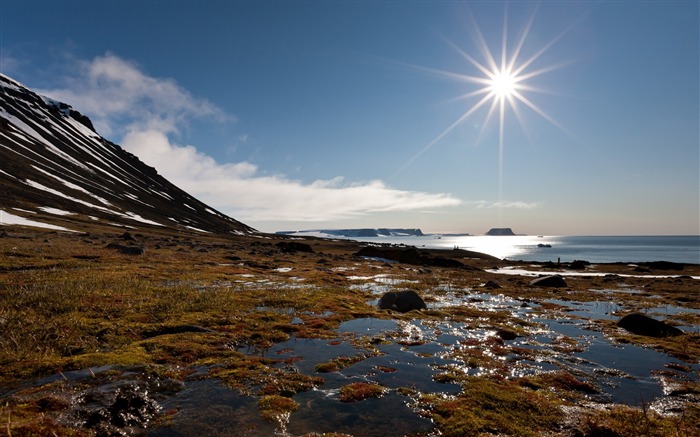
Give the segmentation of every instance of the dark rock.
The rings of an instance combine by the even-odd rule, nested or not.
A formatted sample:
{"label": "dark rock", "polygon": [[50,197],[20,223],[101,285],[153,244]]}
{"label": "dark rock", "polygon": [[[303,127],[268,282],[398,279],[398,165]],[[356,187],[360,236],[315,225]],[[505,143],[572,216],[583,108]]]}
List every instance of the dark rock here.
{"label": "dark rock", "polygon": [[590,264],[590,262],[582,260],[576,260],[569,264],[569,269],[578,270],[585,270]]}
{"label": "dark rock", "polygon": [[378,258],[395,261],[400,263],[423,266],[441,267],[478,270],[477,268],[470,267],[455,259],[436,256],[434,257],[427,253],[419,251],[416,247],[398,248],[390,248],[364,247],[354,255],[364,257]]}
{"label": "dark rock", "polygon": [[517,333],[513,331],[505,329],[499,329],[495,334],[503,340],[513,340],[518,337]]}
{"label": "dark rock", "polygon": [[428,265],[437,267],[458,268],[463,268],[467,267],[464,264],[457,260],[447,258],[439,257],[434,257],[430,258],[425,258]]}
{"label": "dark rock", "polygon": [[494,281],[488,281],[488,282],[484,284],[485,289],[486,288],[493,289],[498,289],[502,288],[502,286]]}
{"label": "dark rock", "polygon": [[272,267],[266,264],[259,263],[255,261],[249,260],[248,261],[244,261],[244,265],[248,266],[249,267],[261,269],[266,270],[272,269]]}
{"label": "dark rock", "polygon": [[280,242],[275,245],[284,253],[293,253],[298,252],[309,253],[313,253],[313,250],[309,244],[297,242]]}
{"label": "dark rock", "polygon": [[419,265],[423,264],[421,255],[419,251],[415,248],[410,248],[399,251],[398,255],[396,259],[399,263],[411,264],[414,265]]}
{"label": "dark rock", "polygon": [[138,384],[130,383],[119,386],[114,392],[104,388],[100,390],[93,390],[86,393],[82,399],[83,406],[79,409],[78,414],[84,418],[84,426],[100,436],[133,435],[129,432],[138,428],[145,429],[149,421],[155,418],[160,408],[156,401],[150,397],[147,388]]}
{"label": "dark rock", "polygon": [[563,287],[568,287],[567,283],[561,275],[552,275],[550,276],[546,276],[535,279],[530,282],[530,285],[534,286],[545,287],[554,287],[558,288]]}
{"label": "dark rock", "polygon": [[120,237],[122,240],[129,241],[136,241],[136,239],[133,235],[128,232],[124,232]]}
{"label": "dark rock", "polygon": [[682,335],[683,331],[665,322],[657,320],[640,313],[632,313],[625,316],[617,322],[617,325],[634,334],[654,337],[658,337],[656,338]]}
{"label": "dark rock", "polygon": [[145,248],[138,246],[127,246],[115,243],[111,243],[106,246],[109,249],[114,249],[119,251],[120,253],[128,255],[143,255],[145,252]]}
{"label": "dark rock", "polygon": [[427,308],[423,299],[413,290],[403,290],[396,292],[386,292],[381,298],[378,305],[380,309],[388,309],[397,311],[403,313],[414,310],[418,310]]}
{"label": "dark rock", "polygon": [[655,270],[664,270],[681,271],[685,269],[683,264],[665,261],[656,261],[652,262],[640,263],[641,264]]}

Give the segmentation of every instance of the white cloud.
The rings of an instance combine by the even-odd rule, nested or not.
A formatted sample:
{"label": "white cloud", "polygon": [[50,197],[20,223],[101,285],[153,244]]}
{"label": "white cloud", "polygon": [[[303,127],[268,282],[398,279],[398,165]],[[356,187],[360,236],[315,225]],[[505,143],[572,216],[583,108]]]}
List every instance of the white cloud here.
{"label": "white cloud", "polygon": [[[378,180],[366,182],[348,182],[342,176],[306,184],[283,175],[264,175],[255,165],[248,162],[220,163],[194,146],[174,144],[169,136],[177,132],[176,126],[196,117],[206,116],[223,122],[235,119],[207,100],[195,98],[173,80],[150,77],[142,72],[137,65],[110,54],[87,61],[80,61],[77,75],[65,80],[65,89],[44,90],[39,92],[67,103],[92,118],[97,130],[102,133],[115,132],[117,126],[125,126],[121,145],[184,190],[217,209],[243,222],[272,220],[277,221],[319,221],[336,220],[389,211],[422,211],[458,205],[462,202],[449,194],[408,191],[391,188]],[[249,138],[244,134],[238,139],[244,143]]]}
{"label": "white cloud", "polygon": [[68,103],[78,110],[89,114],[98,132],[106,136],[124,133],[114,131],[117,124],[127,124],[129,128],[156,129],[165,132],[175,132],[177,125],[195,117],[213,117],[220,120],[233,119],[213,104],[203,99],[197,99],[171,79],[150,77],[143,73],[137,65],[112,54],[107,54],[88,61],[77,61],[77,70],[74,75],[64,78],[64,89],[36,90],[40,94],[45,94],[57,100]]}
{"label": "white cloud", "polygon": [[480,201],[473,201],[469,203],[474,205],[476,208],[481,209],[509,208],[512,209],[531,209],[539,207],[539,203],[535,202],[513,201],[488,201],[482,200]]}
{"label": "white cloud", "polygon": [[123,146],[148,164],[154,166],[168,179],[208,204],[242,221],[319,221],[338,220],[378,212],[419,210],[439,208],[461,204],[459,200],[447,194],[438,194],[392,189],[379,180],[362,183],[348,183],[341,177],[304,184],[280,175],[260,175],[256,166],[248,162],[221,164],[192,146],[180,146],[172,144],[163,132],[151,131],[130,132],[123,141]]}

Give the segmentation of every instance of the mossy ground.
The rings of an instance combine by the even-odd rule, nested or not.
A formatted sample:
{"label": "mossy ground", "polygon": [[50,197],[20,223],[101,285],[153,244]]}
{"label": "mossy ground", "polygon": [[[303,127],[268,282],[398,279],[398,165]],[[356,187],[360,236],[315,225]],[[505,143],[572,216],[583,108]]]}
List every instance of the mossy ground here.
{"label": "mossy ground", "polygon": [[[139,256],[121,254],[105,246],[124,237],[119,234],[69,234],[8,227],[0,243],[0,422],[7,435],[48,435],[56,429],[60,435],[91,435],[90,430],[70,428],[58,420],[65,401],[51,396],[51,388],[23,385],[40,377],[105,365],[116,368],[143,366],[164,377],[182,380],[197,369],[208,369],[200,378],[217,378],[243,394],[258,397],[261,417],[281,423],[297,408],[291,396],[323,385],[323,372],[334,372],[372,355],[372,345],[381,339],[364,338],[364,354],[322,362],[312,375],[303,375],[294,369],[293,360],[266,357],[260,352],[290,338],[338,339],[337,327],[344,321],[367,317],[462,323],[465,329],[505,330],[516,335],[527,335],[527,322],[513,320],[507,312],[482,310],[466,305],[436,306],[418,313],[399,314],[377,309],[368,303],[377,296],[357,285],[357,278],[385,274],[419,291],[432,290],[427,302],[468,289],[482,289],[485,282],[496,281],[502,286],[497,292],[520,300],[541,301],[548,299],[585,301],[598,300],[608,291],[633,289],[638,292],[611,294],[628,308],[649,310],[667,305],[699,310],[698,281],[690,278],[631,278],[615,276],[567,279],[566,290],[529,287],[529,278],[473,271],[385,264],[353,257],[358,247],[353,243],[311,240],[312,253],[284,253],[273,239],[192,235],[139,234],[134,236],[147,252]],[[462,392],[454,397],[398,390],[411,398],[417,411],[433,420],[441,435],[536,435],[568,432],[572,435],[633,435],[641,429],[627,422],[642,423],[649,435],[691,435],[700,415],[696,404],[689,407],[684,416],[670,418],[626,407],[603,411],[588,409],[576,414],[581,419],[567,429],[562,408],[579,400],[589,387],[569,374],[546,374],[538,377],[505,378],[503,355],[529,352],[504,345],[496,336],[464,345],[454,356],[469,366],[494,370],[482,376],[471,376],[446,368],[436,373],[436,381],[461,384]],[[677,338],[659,339],[630,335],[615,328],[613,322],[597,321],[598,328],[619,340],[660,349],[692,364],[700,354],[700,336],[696,330]],[[383,386],[349,386],[345,390],[352,399],[383,394]],[[668,316],[672,323],[700,327],[700,313],[689,311]],[[596,266],[603,273],[627,273],[631,268],[625,265]],[[463,261],[482,268],[506,265],[502,262],[475,259]],[[700,275],[700,266],[689,266],[685,274]],[[572,348],[577,345],[562,338],[560,348]],[[540,311],[566,311],[566,307],[543,307]]]}

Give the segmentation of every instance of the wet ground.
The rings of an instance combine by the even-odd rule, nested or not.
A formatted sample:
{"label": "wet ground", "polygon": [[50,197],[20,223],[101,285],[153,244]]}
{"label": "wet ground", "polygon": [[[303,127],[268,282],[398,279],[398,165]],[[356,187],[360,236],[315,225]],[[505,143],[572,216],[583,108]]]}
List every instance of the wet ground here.
{"label": "wet ground", "polygon": [[[12,296],[39,309],[52,305],[56,318],[34,319],[54,322],[71,308],[70,299],[81,296],[83,305],[74,307],[61,332],[48,326],[46,344],[54,345],[57,331],[65,335],[85,324],[76,341],[81,347],[67,349],[59,356],[35,354],[31,373],[21,372],[26,361],[10,361],[16,377],[0,388],[0,420],[8,430],[47,430],[58,424],[75,435],[227,436],[290,435],[337,433],[368,436],[448,435],[427,403],[440,399],[455,400],[455,408],[472,407],[464,399],[474,395],[474,387],[487,388],[512,382],[512,400],[546,400],[547,406],[628,405],[683,417],[685,406],[700,404],[700,365],[695,344],[683,355],[684,344],[634,337],[614,325],[627,312],[639,311],[659,320],[667,320],[688,334],[681,337],[694,342],[700,333],[697,279],[700,268],[690,265],[687,277],[661,272],[638,276],[633,265],[592,265],[583,272],[564,271],[569,286],[552,291],[529,286],[533,276],[561,272],[520,263],[513,268],[490,259],[471,260],[479,266],[472,270],[430,268],[357,258],[335,246],[314,247],[319,253],[295,255],[274,251],[271,242],[257,252],[245,247],[232,256],[230,247],[211,246],[208,252],[193,251],[191,264],[185,263],[188,252],[156,252],[151,263],[109,258],[100,245],[96,252],[105,259],[76,271],[81,275],[66,287],[64,277],[57,278],[55,288],[43,289],[41,279],[61,270],[25,268],[4,290],[29,290]],[[377,310],[377,303],[384,292],[408,289],[416,290],[426,301],[427,309],[403,314]],[[22,344],[23,336],[44,334],[33,324],[18,324],[11,341],[4,342],[7,351]],[[112,263],[119,269],[99,283],[83,283],[100,266],[109,274]],[[102,323],[104,317],[116,317],[108,330],[89,330],[89,322]],[[298,387],[265,392],[264,385],[293,381]],[[115,292],[110,287],[119,278],[132,276],[148,282],[127,282]],[[91,358],[93,363],[123,363],[80,370]],[[533,429],[562,430],[557,420]],[[12,322],[14,300],[0,319]],[[74,290],[96,289],[105,293],[72,294]],[[58,290],[65,301],[45,302]],[[19,321],[27,319],[26,305],[17,311]],[[177,300],[195,303],[182,309],[173,303]],[[95,309],[90,318],[82,319],[82,311]],[[104,345],[93,338],[95,332],[105,337]],[[525,409],[541,404],[525,402]],[[502,426],[493,433],[509,433]],[[146,306],[146,297],[158,305]],[[508,410],[499,418],[510,420]],[[47,378],[34,378],[63,370]],[[33,292],[42,299],[28,299]]]}
{"label": "wet ground", "polygon": [[[330,340],[292,339],[258,353],[290,363],[302,374],[316,374],[317,365],[342,357],[360,357],[357,362],[332,373],[324,373],[325,383],[317,389],[295,395],[294,400],[301,406],[277,427],[277,432],[298,435],[309,433],[339,432],[357,435],[399,436],[426,433],[432,431],[432,423],[415,412],[411,397],[400,393],[408,392],[458,394],[461,387],[445,375],[456,372],[470,375],[501,374],[507,377],[517,377],[564,370],[591,386],[585,397],[592,401],[636,406],[651,405],[661,410],[674,408],[667,398],[676,383],[699,378],[700,365],[684,362],[659,351],[630,344],[617,343],[602,332],[597,321],[618,319],[623,306],[606,300],[588,302],[548,299],[538,302],[518,300],[499,294],[463,290],[446,292],[440,289],[429,301],[429,311],[458,306],[466,306],[481,311],[502,313],[516,336],[503,335],[484,318],[483,323],[457,322],[417,317],[410,321],[361,318],[342,323],[337,331],[338,337]],[[186,388],[162,404],[163,408],[176,410],[171,425],[148,432],[154,436],[195,435],[186,430],[194,418],[206,417],[207,435],[226,435],[234,425],[243,435],[248,431],[252,435],[271,430],[270,424],[260,421],[252,398],[236,395],[215,380],[185,382]],[[340,402],[338,394],[341,387],[356,381],[375,383],[388,389],[387,394],[380,398],[348,403]],[[368,287],[379,295],[391,287],[392,279],[381,275],[373,278],[355,278],[363,281],[374,280],[361,286]],[[649,313],[661,319],[666,314],[677,314],[693,310],[672,306],[652,308]],[[603,297],[617,293],[613,290],[594,290]]]}

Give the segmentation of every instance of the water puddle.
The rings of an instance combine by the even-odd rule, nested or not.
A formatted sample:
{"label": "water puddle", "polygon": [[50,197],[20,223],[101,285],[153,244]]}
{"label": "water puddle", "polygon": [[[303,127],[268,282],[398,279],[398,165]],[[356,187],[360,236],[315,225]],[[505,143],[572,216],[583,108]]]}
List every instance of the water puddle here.
{"label": "water puddle", "polygon": [[[259,355],[303,375],[323,376],[323,383],[314,389],[294,394],[291,398],[299,407],[275,424],[262,419],[257,397],[243,395],[215,379],[202,379],[196,375],[177,387],[167,381],[152,381],[137,374],[122,373],[118,381],[111,380],[71,401],[80,407],[70,420],[88,422],[96,415],[109,416],[105,426],[118,427],[109,417],[110,405],[116,405],[124,395],[132,406],[135,426],[146,427],[157,411],[169,416],[164,426],[148,430],[148,435],[159,437],[199,435],[296,435],[331,432],[358,435],[402,436],[431,433],[434,425],[415,411],[410,393],[457,395],[461,390],[454,375],[496,375],[507,378],[518,378],[563,370],[591,388],[588,400],[637,406],[661,399],[669,399],[676,381],[698,380],[700,364],[689,364],[652,349],[614,342],[602,332],[601,324],[617,320],[621,312],[630,309],[611,301],[582,302],[554,299],[533,302],[487,292],[436,289],[433,293],[425,293],[428,304],[427,314],[457,310],[464,314],[456,319],[422,316],[418,312],[412,320],[360,318],[341,323],[334,339],[305,339],[293,337],[266,350],[244,350],[251,355]],[[339,395],[342,388],[356,382],[378,384],[386,390],[383,396],[352,402],[342,402]],[[111,370],[106,368],[73,373],[43,380],[40,384],[51,384],[62,378],[77,384],[95,372]],[[671,316],[699,311],[669,305],[650,308],[649,313]],[[378,292],[401,284],[386,276],[375,276],[370,289]],[[292,324],[304,324],[291,308],[258,307],[257,311],[277,311],[293,316]]]}
{"label": "water puddle", "polygon": [[243,436],[275,435],[275,425],[262,419],[257,406],[257,401],[254,397],[245,396],[225,386],[218,380],[206,379],[189,381],[185,383],[186,388],[173,397],[164,400],[161,404],[164,411],[174,412],[169,420],[169,425],[149,430],[147,435],[155,437],[209,436],[215,437],[236,435]]}

